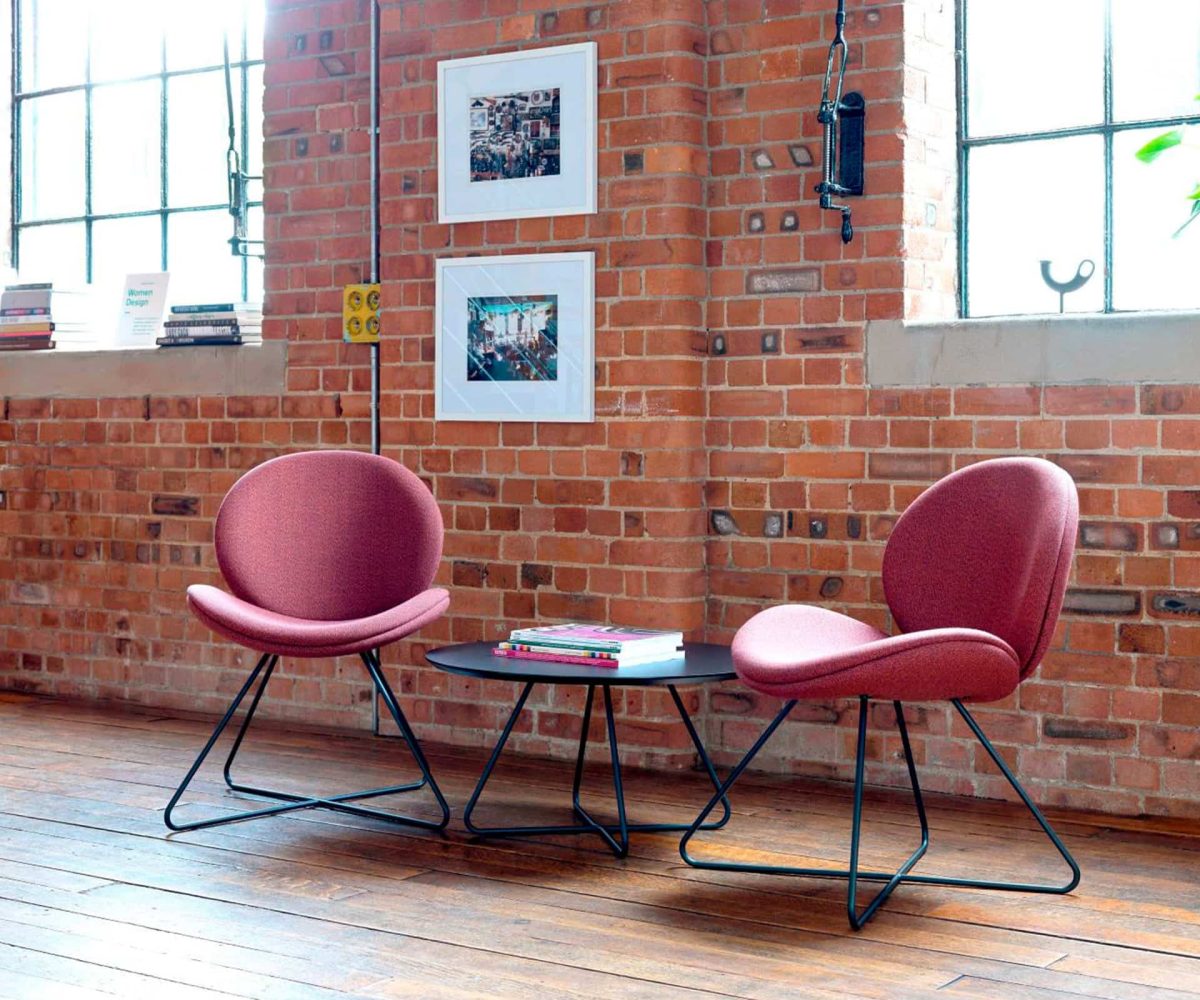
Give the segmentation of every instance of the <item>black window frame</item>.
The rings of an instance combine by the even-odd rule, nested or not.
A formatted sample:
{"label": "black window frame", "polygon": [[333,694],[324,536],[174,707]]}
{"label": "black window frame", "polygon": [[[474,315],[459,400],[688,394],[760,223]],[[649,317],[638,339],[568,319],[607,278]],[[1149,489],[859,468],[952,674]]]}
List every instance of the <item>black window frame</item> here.
{"label": "black window frame", "polygon": [[[224,63],[171,70],[167,69],[166,36],[161,39],[160,71],[98,81],[91,80],[91,37],[82,83],[27,91],[22,91],[22,0],[11,0],[12,50],[10,143],[12,172],[10,248],[12,268],[20,268],[20,236],[23,231],[44,226],[82,223],[84,227],[85,279],[90,285],[93,278],[93,224],[98,221],[159,217],[160,269],[169,271],[168,229],[170,216],[230,209],[228,202],[191,206],[171,206],[169,192],[168,125],[168,80],[224,70]],[[159,160],[159,208],[110,213],[92,213],[92,95],[95,89],[158,79],[160,87]],[[22,106],[31,99],[75,92],[84,93],[84,213],[79,215],[22,221]],[[249,75],[252,68],[265,65],[265,58],[248,58],[248,29],[243,19],[240,38],[230,37],[230,71],[240,79],[240,107],[234,106],[238,121],[239,153],[242,165],[249,163]],[[251,255],[241,255],[241,300],[248,297]],[[249,208],[261,208],[264,202],[260,199],[246,202]],[[40,0],[26,0],[34,8]],[[224,117],[227,107],[222,101],[221,112]],[[230,217],[230,235],[234,228]]]}
{"label": "black window frame", "polygon": [[1096,315],[1145,311],[1116,309],[1113,305],[1113,213],[1114,137],[1119,133],[1151,128],[1167,129],[1188,125],[1200,125],[1200,113],[1159,118],[1115,121],[1113,115],[1113,41],[1112,0],[1104,0],[1103,119],[1099,124],[999,135],[973,136],[969,135],[968,52],[966,42],[968,5],[982,0],[956,0],[957,125],[958,269],[957,282],[960,317],[970,318],[968,235],[969,231],[970,153],[975,148],[1040,140],[1050,140],[1093,135],[1103,136],[1104,146],[1104,166],[1103,309],[1078,315]]}

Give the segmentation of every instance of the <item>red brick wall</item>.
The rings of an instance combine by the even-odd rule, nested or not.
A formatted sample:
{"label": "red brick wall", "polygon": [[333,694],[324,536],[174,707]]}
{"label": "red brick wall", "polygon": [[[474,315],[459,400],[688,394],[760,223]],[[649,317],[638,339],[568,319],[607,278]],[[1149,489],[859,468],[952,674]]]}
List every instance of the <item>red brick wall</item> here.
{"label": "red brick wall", "polygon": [[[953,123],[948,2],[851,3],[851,86],[868,96],[868,196],[854,203],[859,238],[847,248],[811,198],[819,150],[815,117],[833,0],[612,0],[581,5],[519,0],[407,0],[383,3],[383,440],[385,452],[420,472],[441,502],[448,530],[440,581],[454,592],[450,616],[384,656],[422,735],[467,744],[492,740],[514,693],[508,684],[469,682],[417,666],[425,645],[501,634],[518,621],[575,617],[676,626],[721,642],[761,606],[811,600],[886,625],[877,569],[892,521],[934,477],[981,456],[1027,452],[1060,460],[1079,480],[1085,521],[1069,613],[1041,672],[1012,699],[979,714],[1043,799],[1123,812],[1200,812],[1198,636],[1171,596],[1200,592],[1200,493],[1195,493],[1200,391],[1127,386],[869,390],[864,383],[863,339],[866,320],[953,312]],[[274,0],[267,47],[267,336],[289,340],[288,390],[280,398],[7,399],[1,424],[0,511],[0,685],[216,710],[237,683],[249,657],[213,640],[183,609],[186,583],[217,580],[209,536],[218,500],[241,472],[271,455],[298,448],[368,444],[368,349],[338,341],[339,286],[365,278],[367,259],[367,10],[357,0]],[[596,216],[449,226],[436,224],[435,67],[440,58],[587,39],[600,44],[600,211]],[[433,260],[440,255],[591,249],[597,254],[597,422],[591,426],[433,423]],[[362,726],[370,693],[354,662],[287,662],[272,710],[297,719]],[[850,705],[805,705],[772,744],[764,766],[845,777],[853,754]],[[999,795],[998,778],[943,707],[913,707],[912,726],[929,787]],[[660,693],[629,691],[622,702],[630,759],[667,767],[689,762],[685,737]],[[749,743],[775,705],[729,684],[697,705],[709,738],[727,760]],[[566,754],[575,735],[577,699],[566,690],[542,693],[517,734],[521,748]],[[873,780],[901,781],[887,710],[872,735]]]}

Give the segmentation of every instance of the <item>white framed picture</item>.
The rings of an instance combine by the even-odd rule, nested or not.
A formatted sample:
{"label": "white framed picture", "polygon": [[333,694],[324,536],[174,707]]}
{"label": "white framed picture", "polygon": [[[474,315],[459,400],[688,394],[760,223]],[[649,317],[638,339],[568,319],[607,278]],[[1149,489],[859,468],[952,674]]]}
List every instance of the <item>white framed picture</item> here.
{"label": "white framed picture", "polygon": [[597,45],[593,42],[443,61],[438,64],[438,192],[439,222],[448,223],[595,213],[597,209]]}
{"label": "white framed picture", "polygon": [[436,265],[435,350],[435,416],[437,420],[488,421],[589,422],[594,421],[594,253],[584,252],[438,259]]}

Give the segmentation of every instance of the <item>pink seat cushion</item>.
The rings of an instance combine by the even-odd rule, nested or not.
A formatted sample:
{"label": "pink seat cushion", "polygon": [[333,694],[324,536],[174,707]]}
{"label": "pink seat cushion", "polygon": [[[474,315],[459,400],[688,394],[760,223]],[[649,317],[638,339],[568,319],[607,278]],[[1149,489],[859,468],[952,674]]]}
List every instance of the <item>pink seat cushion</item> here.
{"label": "pink seat cushion", "polygon": [[752,617],[738,632],[732,644],[733,663],[741,680],[754,690],[783,698],[814,699],[867,696],[891,700],[996,700],[1009,694],[1019,683],[1020,662],[1014,650],[999,637],[970,628],[939,628],[890,637],[869,625],[824,608],[802,605],[785,605],[768,609]]}
{"label": "pink seat cushion", "polygon": [[449,592],[440,588],[428,589],[404,602],[375,615],[357,619],[335,621],[299,618],[264,609],[212,586],[192,585],[187,590],[188,605],[196,616],[212,630],[244,646],[262,652],[301,657],[329,657],[352,654],[388,644],[412,633],[441,616],[449,605]]}

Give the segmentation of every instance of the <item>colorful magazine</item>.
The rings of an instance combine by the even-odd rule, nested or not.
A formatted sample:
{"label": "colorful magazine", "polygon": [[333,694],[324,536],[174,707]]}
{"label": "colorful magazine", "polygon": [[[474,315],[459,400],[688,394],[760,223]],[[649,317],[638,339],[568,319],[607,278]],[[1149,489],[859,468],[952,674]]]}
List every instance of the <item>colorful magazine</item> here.
{"label": "colorful magazine", "polygon": [[604,651],[618,653],[633,650],[674,650],[683,644],[683,633],[621,626],[601,625],[578,623],[561,624],[514,630],[508,640],[514,642]]}

